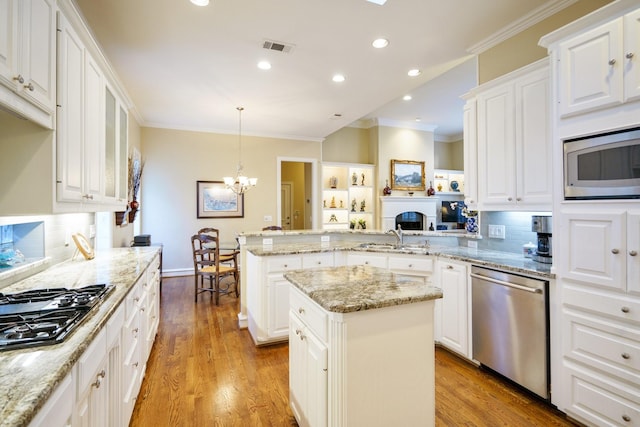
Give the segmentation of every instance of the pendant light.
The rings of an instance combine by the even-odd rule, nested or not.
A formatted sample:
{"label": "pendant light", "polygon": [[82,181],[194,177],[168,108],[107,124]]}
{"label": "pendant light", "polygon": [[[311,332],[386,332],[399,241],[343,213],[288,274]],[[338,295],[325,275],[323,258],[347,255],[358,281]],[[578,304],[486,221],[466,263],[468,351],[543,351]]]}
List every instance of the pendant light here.
{"label": "pendant light", "polygon": [[239,131],[238,135],[239,147],[239,159],[236,176],[234,177],[225,177],[223,178],[226,188],[230,189],[237,194],[243,194],[257,185],[257,178],[249,178],[244,175],[243,176],[242,154],[242,146],[241,148],[242,141],[241,137],[242,127],[242,115],[243,107],[237,107],[239,114]]}

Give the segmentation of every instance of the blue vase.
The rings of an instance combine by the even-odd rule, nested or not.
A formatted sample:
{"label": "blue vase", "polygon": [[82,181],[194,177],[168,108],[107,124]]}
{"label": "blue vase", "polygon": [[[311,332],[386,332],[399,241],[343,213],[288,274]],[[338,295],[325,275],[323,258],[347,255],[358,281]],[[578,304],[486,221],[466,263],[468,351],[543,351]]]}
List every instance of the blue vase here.
{"label": "blue vase", "polygon": [[467,233],[476,233],[478,232],[478,228],[477,217],[467,217],[466,224],[466,229]]}

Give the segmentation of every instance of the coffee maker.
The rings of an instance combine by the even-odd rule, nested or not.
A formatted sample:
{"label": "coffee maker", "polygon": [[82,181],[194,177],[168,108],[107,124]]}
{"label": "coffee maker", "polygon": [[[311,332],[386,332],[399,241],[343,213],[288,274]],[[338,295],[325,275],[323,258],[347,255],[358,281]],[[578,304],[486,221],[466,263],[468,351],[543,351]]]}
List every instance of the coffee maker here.
{"label": "coffee maker", "polygon": [[552,263],[552,216],[540,216],[534,215],[532,218],[532,231],[537,233],[537,248],[534,254],[532,254],[532,259],[535,261],[548,264]]}

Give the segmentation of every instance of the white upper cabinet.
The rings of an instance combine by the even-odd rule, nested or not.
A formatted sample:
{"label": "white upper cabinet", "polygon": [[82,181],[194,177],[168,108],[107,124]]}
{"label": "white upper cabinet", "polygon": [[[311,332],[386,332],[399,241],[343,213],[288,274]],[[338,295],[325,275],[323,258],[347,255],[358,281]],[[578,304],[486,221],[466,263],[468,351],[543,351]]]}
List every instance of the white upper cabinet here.
{"label": "white upper cabinet", "polygon": [[464,181],[465,185],[464,192],[466,205],[473,209],[477,208],[477,182],[478,178],[477,171],[478,166],[477,157],[476,103],[476,99],[471,99],[466,102],[463,112],[463,130],[464,158]]}
{"label": "white upper cabinet", "polygon": [[519,70],[515,75],[508,75],[484,89],[480,87],[477,92],[477,142],[478,208],[484,210],[551,210],[552,197],[551,150],[551,135],[549,111],[549,72],[545,60]]}
{"label": "white upper cabinet", "polygon": [[559,46],[559,108],[560,116],[563,117],[612,106],[640,98],[640,49],[640,9],[562,42]]}
{"label": "white upper cabinet", "polygon": [[56,9],[54,0],[0,0],[0,103],[21,115],[45,127],[53,128],[53,115],[55,108],[55,40],[56,28],[55,23]]}

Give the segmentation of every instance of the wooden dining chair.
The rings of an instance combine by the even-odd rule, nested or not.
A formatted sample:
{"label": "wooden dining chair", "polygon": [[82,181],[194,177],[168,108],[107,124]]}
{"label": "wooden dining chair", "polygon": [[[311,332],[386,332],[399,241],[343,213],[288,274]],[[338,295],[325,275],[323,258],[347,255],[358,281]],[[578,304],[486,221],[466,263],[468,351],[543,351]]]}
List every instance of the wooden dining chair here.
{"label": "wooden dining chair", "polygon": [[[220,249],[220,258],[222,263],[228,263],[236,259],[239,252],[237,247],[234,249]],[[199,229],[197,234],[204,234],[209,235],[216,238],[219,243],[219,233],[220,235],[219,229],[208,227]]]}
{"label": "wooden dining chair", "polygon": [[[221,294],[228,294],[231,290],[231,284],[229,283],[224,287],[221,286],[221,280],[226,277],[233,276],[235,284],[235,289],[236,297],[239,297],[239,273],[237,259],[237,250],[230,254],[225,255],[224,261],[220,254],[219,241],[217,237],[207,234],[196,234],[191,237],[194,265],[194,281],[195,303],[199,293],[208,292],[215,294],[215,303],[219,306],[219,298]],[[205,287],[205,279],[209,279],[209,288]]]}

